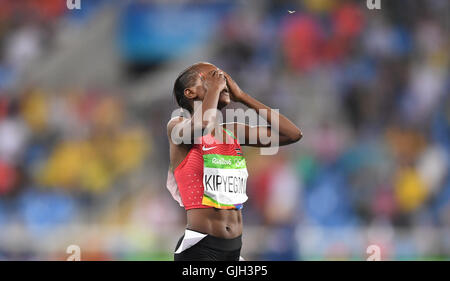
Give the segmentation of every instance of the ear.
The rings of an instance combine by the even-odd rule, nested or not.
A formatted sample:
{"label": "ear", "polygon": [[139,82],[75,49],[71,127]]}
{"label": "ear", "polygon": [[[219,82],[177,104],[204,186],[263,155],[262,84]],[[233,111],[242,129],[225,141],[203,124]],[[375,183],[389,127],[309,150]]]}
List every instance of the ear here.
{"label": "ear", "polygon": [[190,88],[186,88],[184,91],[184,96],[187,98],[192,100],[196,98],[197,96],[197,94]]}

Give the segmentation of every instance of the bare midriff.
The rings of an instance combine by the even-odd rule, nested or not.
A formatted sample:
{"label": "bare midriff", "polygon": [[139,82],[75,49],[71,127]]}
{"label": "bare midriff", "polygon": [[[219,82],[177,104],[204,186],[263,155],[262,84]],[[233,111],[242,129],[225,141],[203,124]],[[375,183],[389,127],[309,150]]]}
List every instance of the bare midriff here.
{"label": "bare midriff", "polygon": [[196,231],[209,234],[216,237],[228,239],[236,238],[242,234],[243,225],[242,222],[242,215],[240,210],[231,210],[212,208],[204,208],[200,209],[191,209],[187,210],[187,228]]}

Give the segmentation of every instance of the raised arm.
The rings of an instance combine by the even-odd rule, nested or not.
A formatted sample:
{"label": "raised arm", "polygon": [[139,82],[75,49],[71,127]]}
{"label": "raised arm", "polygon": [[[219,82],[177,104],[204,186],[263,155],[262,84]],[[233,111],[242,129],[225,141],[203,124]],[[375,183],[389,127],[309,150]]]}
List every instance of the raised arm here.
{"label": "raised arm", "polygon": [[[203,100],[198,107],[194,102],[193,107],[193,113],[191,118],[176,118],[169,121],[167,128],[169,138],[179,144],[190,142],[191,144],[195,136],[202,135],[212,130],[216,124],[217,107],[220,93],[226,88],[226,82],[223,71],[215,70],[205,74],[199,74],[199,79],[194,87],[184,89],[184,93],[186,97],[194,101],[198,95],[204,95]],[[189,138],[183,134],[185,132],[189,132]]]}
{"label": "raised arm", "polygon": [[[299,128],[286,117],[282,114],[280,114],[270,108],[241,90],[237,84],[226,72],[225,75],[232,100],[239,102],[254,110],[259,114],[263,110],[267,111],[266,121],[271,126],[251,126],[239,123],[234,123],[234,128],[235,132],[243,131],[245,132],[244,136],[241,140],[242,145],[262,147],[260,146],[269,146],[274,145],[267,141],[269,140],[264,140],[264,137],[270,137],[272,133],[277,133],[279,136],[279,145],[287,145],[298,141],[302,138],[302,134]],[[249,137],[255,134],[257,137],[257,143],[249,143]],[[272,120],[276,120],[277,118],[279,122],[277,129],[276,126],[272,126]]]}

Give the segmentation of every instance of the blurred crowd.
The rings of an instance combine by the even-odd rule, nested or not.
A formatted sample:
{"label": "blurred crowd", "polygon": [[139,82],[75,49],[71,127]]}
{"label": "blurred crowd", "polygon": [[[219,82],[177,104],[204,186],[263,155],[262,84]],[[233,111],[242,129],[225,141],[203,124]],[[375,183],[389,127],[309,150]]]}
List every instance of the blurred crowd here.
{"label": "blurred crowd", "polygon": [[[243,255],[251,259],[362,259],[369,243],[380,245],[383,257],[391,259],[448,259],[450,255],[450,149],[449,2],[445,0],[383,1],[381,10],[368,10],[365,1],[304,0],[300,1],[183,1],[169,4],[169,8],[155,1],[132,2],[118,5],[118,27],[117,54],[125,63],[159,65],[179,60],[183,52],[174,43],[179,36],[191,50],[205,45],[212,46],[212,53],[203,59],[215,64],[229,73],[246,92],[291,118],[302,130],[304,137],[299,143],[283,148],[275,156],[263,156],[254,148],[244,149],[249,171],[248,193],[250,199],[243,209],[245,222]],[[92,259],[170,259],[172,249],[184,226],[184,214],[164,187],[168,164],[168,147],[165,126],[175,105],[171,93],[172,85],[152,104],[132,104],[125,93],[126,86],[117,90],[96,86],[52,90],[37,86],[23,78],[29,68],[53,53],[52,41],[62,23],[79,25],[109,5],[102,1],[81,1],[85,8],[75,15],[66,9],[64,0],[23,1],[3,0],[0,6],[0,230],[20,225],[22,238],[35,244],[57,230],[77,225],[88,231],[83,245],[89,245]],[[1,241],[10,241],[0,234],[0,259],[19,258],[62,258],[65,248],[49,254],[37,247],[16,251]],[[151,77],[160,71],[158,67],[148,67],[140,77]],[[144,18],[158,10],[156,24]],[[202,32],[193,32],[206,22],[212,23]],[[184,5],[184,9],[174,10],[171,5]],[[180,28],[165,33],[172,24]],[[183,28],[182,20],[193,19]]]}
{"label": "blurred crowd", "polygon": [[[102,199],[107,193],[126,188],[123,178],[131,175],[142,166],[151,148],[149,133],[142,121],[137,121],[127,112],[126,103],[119,92],[94,86],[86,88],[71,88],[54,91],[38,87],[23,79],[29,67],[41,59],[51,55],[53,50],[52,40],[57,33],[58,24],[64,21],[76,21],[71,24],[80,24],[84,19],[80,16],[76,19],[67,13],[65,1],[2,1],[0,8],[1,43],[0,84],[0,229],[17,224],[23,226],[23,231],[27,234],[20,237],[38,241],[59,227],[75,222],[87,223],[91,221],[99,221],[98,216],[104,216],[105,211],[101,211]],[[17,253],[9,249],[8,245],[0,243],[0,258],[49,258],[35,253],[33,249],[19,249]]]}
{"label": "blurred crowd", "polygon": [[[288,5],[272,4],[255,17],[231,16],[223,25],[223,35],[217,56],[218,65],[236,75],[235,79],[274,107],[278,106],[302,128],[304,136],[300,143],[271,159],[263,156],[248,164],[251,168],[250,204],[255,209],[249,211],[257,220],[252,217],[247,221],[259,221],[264,225],[277,225],[277,235],[286,238],[273,244],[264,257],[270,259],[297,258],[303,247],[311,249],[306,256],[332,256],[338,253],[350,259],[354,252],[349,243],[342,243],[342,237],[322,236],[309,238],[296,236],[304,227],[314,226],[320,229],[347,228],[356,230],[361,227],[380,227],[413,232],[423,228],[448,228],[450,224],[450,188],[449,157],[450,153],[449,42],[448,16],[450,7],[445,1],[383,1],[381,10],[368,10],[361,1],[303,1],[294,15],[286,13]],[[389,258],[413,258],[421,255],[418,239],[424,239],[437,256],[448,257],[450,246],[444,234],[439,242],[435,236],[400,239],[370,238],[371,242],[381,244]],[[331,85],[319,87],[313,83]],[[300,249],[294,249],[289,245],[298,245]],[[320,251],[310,245],[316,243]]]}

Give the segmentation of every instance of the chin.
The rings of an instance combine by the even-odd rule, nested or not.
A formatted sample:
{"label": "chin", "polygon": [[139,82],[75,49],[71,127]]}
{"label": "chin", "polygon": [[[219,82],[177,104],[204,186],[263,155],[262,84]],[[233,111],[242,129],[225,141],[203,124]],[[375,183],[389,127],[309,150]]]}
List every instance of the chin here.
{"label": "chin", "polygon": [[226,103],[222,102],[219,102],[218,105],[218,109],[220,110],[225,107],[230,103],[228,102],[224,102]]}
{"label": "chin", "polygon": [[227,96],[224,96],[220,97],[220,98],[218,102],[218,108],[220,108],[220,109],[228,105],[231,101],[229,97]]}

